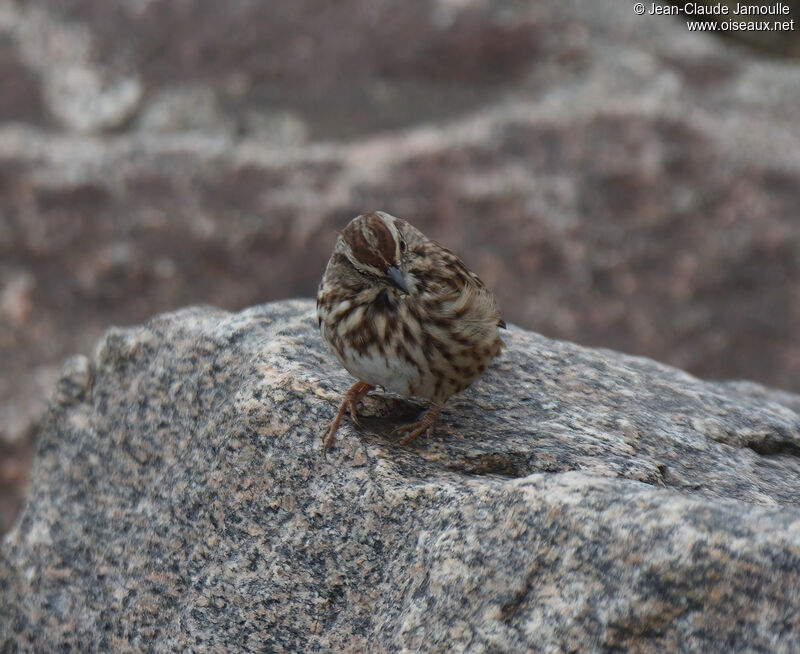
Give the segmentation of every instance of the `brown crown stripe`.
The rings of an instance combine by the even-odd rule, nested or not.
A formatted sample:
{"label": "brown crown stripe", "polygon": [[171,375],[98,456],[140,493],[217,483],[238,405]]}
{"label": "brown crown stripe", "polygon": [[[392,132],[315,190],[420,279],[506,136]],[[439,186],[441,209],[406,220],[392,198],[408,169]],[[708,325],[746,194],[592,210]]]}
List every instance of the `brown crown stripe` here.
{"label": "brown crown stripe", "polygon": [[367,215],[362,227],[358,226],[351,222],[342,232],[342,236],[349,246],[354,256],[361,262],[382,271],[395,263],[396,245],[393,234],[380,217],[375,212]]}
{"label": "brown crown stripe", "polygon": [[381,252],[387,264],[392,265],[396,264],[397,243],[393,234],[389,228],[381,218],[374,213],[368,223],[376,238],[377,249]]}

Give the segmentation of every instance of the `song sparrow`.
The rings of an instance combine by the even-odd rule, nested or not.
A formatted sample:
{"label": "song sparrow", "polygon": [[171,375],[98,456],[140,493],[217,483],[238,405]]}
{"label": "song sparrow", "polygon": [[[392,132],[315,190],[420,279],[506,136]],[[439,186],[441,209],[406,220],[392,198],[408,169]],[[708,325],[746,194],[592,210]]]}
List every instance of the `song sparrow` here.
{"label": "song sparrow", "polygon": [[326,452],[332,443],[342,417],[347,409],[357,424],[356,404],[374,387],[379,386],[404,396],[421,398],[433,404],[420,421],[396,429],[409,433],[399,442],[404,443],[434,428],[438,412],[449,397],[470,385],[503,347],[497,327],[505,327],[491,293],[453,252],[430,240],[408,222],[378,210],[355,217],[340,233],[322,279],[317,296],[317,314],[322,336],[344,367],[359,380],[347,391],[335,417],[323,438]]}

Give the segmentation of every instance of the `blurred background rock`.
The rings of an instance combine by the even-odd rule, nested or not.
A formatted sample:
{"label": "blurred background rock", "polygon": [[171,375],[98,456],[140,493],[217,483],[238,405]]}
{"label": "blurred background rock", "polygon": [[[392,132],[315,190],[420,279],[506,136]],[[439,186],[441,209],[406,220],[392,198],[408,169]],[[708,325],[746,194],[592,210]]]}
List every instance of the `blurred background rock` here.
{"label": "blurred background rock", "polygon": [[735,43],[687,30],[682,17],[636,16],[629,0],[578,1],[344,0],[334,3],[245,0],[0,0],[0,530],[8,527],[23,496],[38,419],[64,356],[89,350],[107,325],[140,323],[155,313],[199,302],[234,309],[278,298],[313,296],[338,228],[363,210],[380,208],[406,218],[463,256],[495,291],[507,320],[547,335],[649,356],[709,378],[745,378],[800,392],[800,80],[798,32],[741,34]]}

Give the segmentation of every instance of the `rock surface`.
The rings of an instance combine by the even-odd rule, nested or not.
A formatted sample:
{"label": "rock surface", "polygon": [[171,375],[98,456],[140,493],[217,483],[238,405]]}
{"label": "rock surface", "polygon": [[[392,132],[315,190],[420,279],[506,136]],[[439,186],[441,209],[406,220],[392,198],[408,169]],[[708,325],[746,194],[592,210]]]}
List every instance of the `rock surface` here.
{"label": "rock surface", "polygon": [[0,650],[91,651],[538,651],[701,651],[796,652],[800,644],[800,397],[752,384],[709,383],[650,360],[576,346],[513,327],[504,335],[508,348],[472,387],[447,403],[437,435],[400,448],[390,434],[400,402],[379,394],[367,400],[360,429],[345,420],[334,450],[323,456],[319,436],[351,380],[320,342],[311,300],[267,304],[235,314],[209,308],[193,308],[159,316],[138,328],[108,330],[91,357],[69,358],[61,373],[39,440],[29,500],[17,525],[3,540],[0,564]]}
{"label": "rock surface", "polygon": [[313,295],[336,230],[363,209],[382,208],[409,219],[455,250],[495,288],[508,319],[546,334],[651,356],[704,376],[748,378],[800,392],[800,223],[797,212],[800,177],[800,72],[795,64],[757,58],[663,16],[636,17],[628,0],[478,3],[473,0],[338,1],[322,11],[317,2],[244,0],[223,7],[217,0],[0,0],[0,117],[0,439],[13,440],[31,435],[61,360],[72,352],[87,352],[108,324],[136,324],[157,312],[203,301],[232,310],[272,299]]}

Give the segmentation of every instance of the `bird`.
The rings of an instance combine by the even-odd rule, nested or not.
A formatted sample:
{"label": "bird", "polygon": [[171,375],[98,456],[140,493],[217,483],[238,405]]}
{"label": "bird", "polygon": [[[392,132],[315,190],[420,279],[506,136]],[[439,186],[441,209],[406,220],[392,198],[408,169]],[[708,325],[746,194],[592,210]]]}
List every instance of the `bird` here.
{"label": "bird", "polygon": [[344,368],[357,380],[345,393],[337,412],[322,438],[325,453],[331,448],[342,418],[348,410],[354,423],[358,424],[357,406],[367,393],[377,387],[406,397],[424,400],[430,406],[418,421],[394,429],[406,435],[398,443],[407,443],[421,435],[434,433],[438,414],[446,401],[475,381],[504,346],[498,329],[506,327],[491,291],[452,251],[430,239],[407,221],[382,211],[370,211],[354,217],[339,234],[319,286],[316,301],[318,324],[323,339]]}

